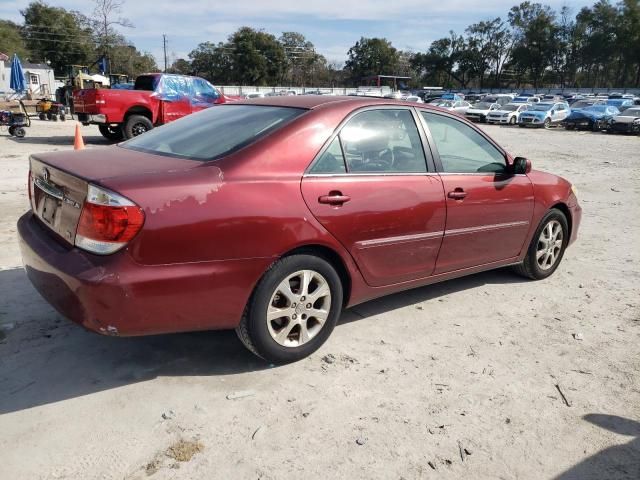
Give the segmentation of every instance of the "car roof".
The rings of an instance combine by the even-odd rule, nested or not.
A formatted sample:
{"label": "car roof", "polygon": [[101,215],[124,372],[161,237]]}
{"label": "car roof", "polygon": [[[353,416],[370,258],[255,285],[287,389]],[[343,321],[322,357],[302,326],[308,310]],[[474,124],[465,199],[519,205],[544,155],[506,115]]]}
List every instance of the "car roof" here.
{"label": "car roof", "polygon": [[[289,96],[243,99],[231,104],[239,104],[273,106],[309,109],[317,109],[335,106],[337,107],[351,109],[380,105],[392,105],[414,107],[418,106],[422,109],[424,104],[416,105],[416,102],[408,102],[395,99],[374,97],[346,96],[312,95],[302,95],[298,96]],[[442,110],[434,107],[433,110],[442,111]]]}

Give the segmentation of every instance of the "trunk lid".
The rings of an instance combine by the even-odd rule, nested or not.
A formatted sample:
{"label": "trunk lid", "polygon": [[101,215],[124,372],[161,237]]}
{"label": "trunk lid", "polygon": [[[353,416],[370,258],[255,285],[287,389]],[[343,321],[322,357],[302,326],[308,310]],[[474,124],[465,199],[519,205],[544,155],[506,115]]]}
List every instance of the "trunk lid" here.
{"label": "trunk lid", "polygon": [[124,176],[128,177],[161,173],[172,171],[182,171],[203,165],[203,162],[194,160],[147,153],[132,150],[118,146],[112,146],[104,148],[94,148],[75,151],[56,152],[32,155],[32,159],[46,164],[85,180],[99,182],[103,180]]}
{"label": "trunk lid", "polygon": [[198,166],[203,166],[203,162],[143,153],[115,146],[111,147],[32,155],[30,161],[31,183],[29,187],[32,191],[31,206],[34,213],[45,225],[68,243],[74,245],[77,226],[86,196],[89,182],[113,188],[113,184],[110,180],[116,178],[135,178],[139,181],[141,176],[147,176],[189,170]]}

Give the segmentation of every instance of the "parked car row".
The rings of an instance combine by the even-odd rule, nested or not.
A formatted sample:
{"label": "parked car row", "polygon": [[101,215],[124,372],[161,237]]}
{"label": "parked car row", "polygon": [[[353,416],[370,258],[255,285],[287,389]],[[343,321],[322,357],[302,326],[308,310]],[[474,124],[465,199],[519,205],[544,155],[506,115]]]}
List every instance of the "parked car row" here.
{"label": "parked car row", "polygon": [[496,124],[517,125],[523,128],[529,127],[548,128],[555,126],[564,127],[568,130],[585,129],[596,131],[640,133],[640,106],[635,106],[632,98],[610,98],[596,97],[574,100],[571,106],[567,101],[555,95],[536,96],[524,94],[520,95],[511,94],[482,95],[480,101],[470,102],[457,93],[447,93],[429,102],[430,104],[461,115],[474,122]]}

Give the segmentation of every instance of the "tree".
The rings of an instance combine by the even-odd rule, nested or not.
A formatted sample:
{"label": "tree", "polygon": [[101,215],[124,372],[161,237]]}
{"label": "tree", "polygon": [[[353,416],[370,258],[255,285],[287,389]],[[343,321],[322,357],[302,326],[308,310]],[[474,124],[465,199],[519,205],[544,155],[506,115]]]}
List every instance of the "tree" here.
{"label": "tree", "polygon": [[449,36],[433,41],[426,54],[416,54],[413,58],[411,63],[414,69],[420,74],[427,83],[448,86],[452,86],[452,79],[458,82],[461,87],[465,88],[467,83],[465,76],[469,69],[469,65],[464,55],[466,48],[464,38],[450,31]]}
{"label": "tree", "polygon": [[281,84],[287,83],[291,85],[296,85],[303,86],[319,76],[322,76],[326,69],[326,60],[323,56],[316,53],[313,43],[307,40],[303,34],[296,32],[283,32],[278,40],[284,49],[286,59],[286,63]]}
{"label": "tree", "polygon": [[274,35],[247,27],[242,27],[229,37],[227,46],[231,55],[232,73],[231,80],[241,85],[260,85],[277,84],[282,77],[286,62],[285,51]]}
{"label": "tree", "polygon": [[473,73],[479,78],[479,88],[483,89],[485,76],[496,56],[496,36],[503,27],[503,23],[499,17],[492,20],[483,21],[473,24],[466,29],[467,37],[466,41],[469,61],[473,69]]}
{"label": "tree", "polygon": [[133,28],[133,24],[128,19],[118,16],[121,13],[123,1],[117,0],[94,0],[94,9],[92,19],[94,29],[97,33],[97,41],[99,50],[109,59],[109,71],[112,71],[112,48],[115,46],[122,46],[123,40],[115,30],[114,26]]}
{"label": "tree", "polygon": [[509,13],[509,22],[513,29],[516,39],[516,46],[512,54],[512,59],[514,63],[529,71],[534,88],[537,88],[546,68],[551,64],[556,36],[555,13],[549,6],[525,1],[519,5],[512,7]]}
{"label": "tree", "polygon": [[27,59],[29,56],[29,52],[25,43],[22,37],[20,26],[8,20],[0,20],[0,52],[4,53],[11,57],[14,53],[23,59]]}
{"label": "tree", "polygon": [[190,70],[193,75],[201,76],[214,83],[227,84],[231,81],[233,66],[230,48],[221,42],[216,45],[210,42],[199,43],[197,48],[191,51],[188,55],[190,61]]}
{"label": "tree", "polygon": [[56,75],[66,75],[69,64],[85,64],[93,57],[94,47],[91,30],[82,25],[82,16],[76,12],[70,12],[62,8],[52,7],[40,1],[29,3],[26,9],[21,11],[24,18],[24,24],[23,31],[26,45],[32,56],[31,60],[37,62],[49,61]]}
{"label": "tree", "polygon": [[389,41],[384,38],[362,38],[348,50],[348,58],[345,64],[345,68],[349,73],[354,84],[356,84],[364,77],[382,74],[391,75],[395,74],[399,61],[399,52],[392,45]]}
{"label": "tree", "polygon": [[177,58],[171,65],[168,70],[168,73],[187,75],[190,75],[192,72],[192,67],[191,63],[187,60],[183,58]]}
{"label": "tree", "polygon": [[110,48],[110,55],[111,71],[114,73],[121,73],[133,78],[143,73],[157,72],[159,70],[154,57],[150,52],[139,52],[135,46],[127,42],[125,38],[119,35],[112,38],[112,45]]}

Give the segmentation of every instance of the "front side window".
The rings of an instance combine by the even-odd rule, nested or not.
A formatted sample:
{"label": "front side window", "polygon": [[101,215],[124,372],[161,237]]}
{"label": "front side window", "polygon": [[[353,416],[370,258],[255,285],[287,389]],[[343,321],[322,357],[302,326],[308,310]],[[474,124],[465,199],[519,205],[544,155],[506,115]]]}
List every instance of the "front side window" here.
{"label": "front side window", "polygon": [[410,111],[402,109],[382,109],[378,110],[370,110],[357,114],[346,123],[339,135],[348,173],[368,173],[377,172],[400,173],[417,173],[426,172],[426,162],[422,145],[416,124]]}
{"label": "front side window", "polygon": [[219,105],[151,130],[123,143],[121,147],[157,154],[203,161],[213,160],[239,149],[276,130],[306,111],[296,108],[250,105],[230,105]]}
{"label": "front side window", "polygon": [[444,173],[504,173],[506,169],[505,159],[502,153],[474,129],[462,122],[449,117],[428,112],[420,112],[427,124],[440,157]]}
{"label": "front side window", "polygon": [[213,103],[219,97],[219,93],[217,91],[210,83],[203,79],[199,78],[194,78],[193,80],[194,98],[196,102]]}

